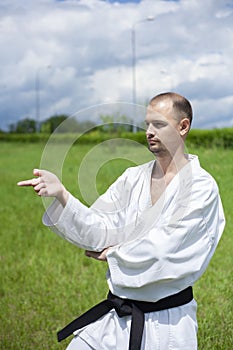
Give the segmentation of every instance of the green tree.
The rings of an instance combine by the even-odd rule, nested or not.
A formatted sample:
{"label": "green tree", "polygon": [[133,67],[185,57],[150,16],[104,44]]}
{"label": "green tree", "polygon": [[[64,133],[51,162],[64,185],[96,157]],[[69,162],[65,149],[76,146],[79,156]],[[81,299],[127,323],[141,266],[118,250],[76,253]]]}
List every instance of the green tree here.
{"label": "green tree", "polygon": [[91,132],[95,130],[96,128],[97,127],[95,122],[87,120],[88,121],[78,121],[77,124],[77,131],[80,133]]}
{"label": "green tree", "polygon": [[[54,115],[50,117],[43,122],[41,124],[41,132],[44,133],[53,133],[58,127],[58,126],[66,120],[68,119],[68,115],[64,114],[60,114],[62,115]],[[62,129],[63,132],[67,131],[68,130],[64,130]]]}
{"label": "green tree", "polygon": [[101,128],[103,131],[107,131],[111,133],[114,132],[131,131],[132,127],[131,128],[130,118],[124,115],[117,114],[115,115],[100,115],[100,118],[103,124],[104,124]]}
{"label": "green tree", "polygon": [[12,124],[10,127],[11,127],[10,131],[12,132],[21,133],[35,133],[36,131],[36,124],[35,120],[27,118],[24,119],[19,121],[15,124],[15,126],[14,128]]}

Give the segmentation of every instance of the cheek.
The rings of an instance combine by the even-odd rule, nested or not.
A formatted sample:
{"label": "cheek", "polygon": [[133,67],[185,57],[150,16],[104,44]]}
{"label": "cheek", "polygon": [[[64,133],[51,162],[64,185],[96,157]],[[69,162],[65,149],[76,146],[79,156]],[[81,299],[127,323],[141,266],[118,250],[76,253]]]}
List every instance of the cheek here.
{"label": "cheek", "polygon": [[174,145],[179,143],[180,141],[180,136],[176,129],[171,127],[166,130],[160,130],[158,133],[158,135],[161,141],[166,145]]}

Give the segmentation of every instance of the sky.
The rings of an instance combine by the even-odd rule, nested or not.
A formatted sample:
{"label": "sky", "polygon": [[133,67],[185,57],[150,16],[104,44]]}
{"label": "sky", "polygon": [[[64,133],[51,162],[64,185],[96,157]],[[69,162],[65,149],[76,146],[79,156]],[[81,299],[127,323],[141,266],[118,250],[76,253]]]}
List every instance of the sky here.
{"label": "sky", "polygon": [[183,95],[191,101],[194,109],[194,128],[233,127],[233,78],[232,74],[233,40],[233,0],[165,0],[117,0],[38,0],[22,2],[18,0],[0,0],[0,43],[1,47],[0,64],[0,129],[8,130],[9,125],[25,118],[44,120],[54,114],[66,114],[71,115],[81,110],[100,104],[121,102],[132,103],[133,86],[132,79],[132,33],[135,29],[135,39],[136,103],[144,105],[156,94],[166,91],[174,91]]}

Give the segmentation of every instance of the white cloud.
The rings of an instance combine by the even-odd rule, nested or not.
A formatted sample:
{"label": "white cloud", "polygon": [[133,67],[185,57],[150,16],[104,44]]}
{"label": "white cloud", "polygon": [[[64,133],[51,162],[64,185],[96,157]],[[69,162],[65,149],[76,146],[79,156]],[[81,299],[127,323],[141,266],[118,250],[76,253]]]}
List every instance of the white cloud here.
{"label": "white cloud", "polygon": [[158,92],[173,89],[190,98],[195,108],[195,127],[203,127],[202,116],[205,116],[205,127],[215,127],[220,119],[227,127],[232,119],[233,103],[232,99],[233,91],[231,72],[233,49],[232,39],[233,27],[233,8],[228,1],[196,0],[165,1],[143,0],[139,3],[111,3],[99,0],[72,0],[62,1],[48,0],[20,3],[16,0],[2,0],[0,4],[0,44],[2,49],[0,59],[1,88],[0,107],[0,128],[6,128],[8,124],[26,116],[35,118],[35,76],[39,74],[40,86],[41,120],[55,113],[72,113],[96,104],[112,101],[132,102],[132,73],[131,28],[133,24],[149,16],[155,16],[154,22],[137,23],[136,34],[137,101],[142,104]]}
{"label": "white cloud", "polygon": [[[233,126],[231,109],[233,104],[233,96],[228,96],[226,97],[221,97],[217,99],[212,98],[208,98],[202,101],[198,100],[194,100],[194,104],[196,111],[196,121],[195,125],[205,128],[210,124],[213,128],[224,127],[231,127]],[[211,105],[211,114],[209,111]]]}

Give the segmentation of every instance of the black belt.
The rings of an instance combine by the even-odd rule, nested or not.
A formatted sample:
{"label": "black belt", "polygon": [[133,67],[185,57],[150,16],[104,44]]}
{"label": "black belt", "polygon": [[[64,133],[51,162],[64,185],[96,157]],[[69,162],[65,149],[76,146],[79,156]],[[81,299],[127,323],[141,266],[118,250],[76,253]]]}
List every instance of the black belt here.
{"label": "black belt", "polygon": [[192,287],[189,287],[176,294],[163,298],[156,302],[147,302],[128,299],[124,299],[114,295],[109,291],[107,299],[98,304],[70,323],[57,333],[58,339],[59,342],[71,335],[75,331],[93,322],[94,322],[114,308],[120,318],[128,315],[132,315],[129,345],[129,350],[140,350],[144,325],[144,313],[159,311],[180,306],[189,303],[193,298]]}

